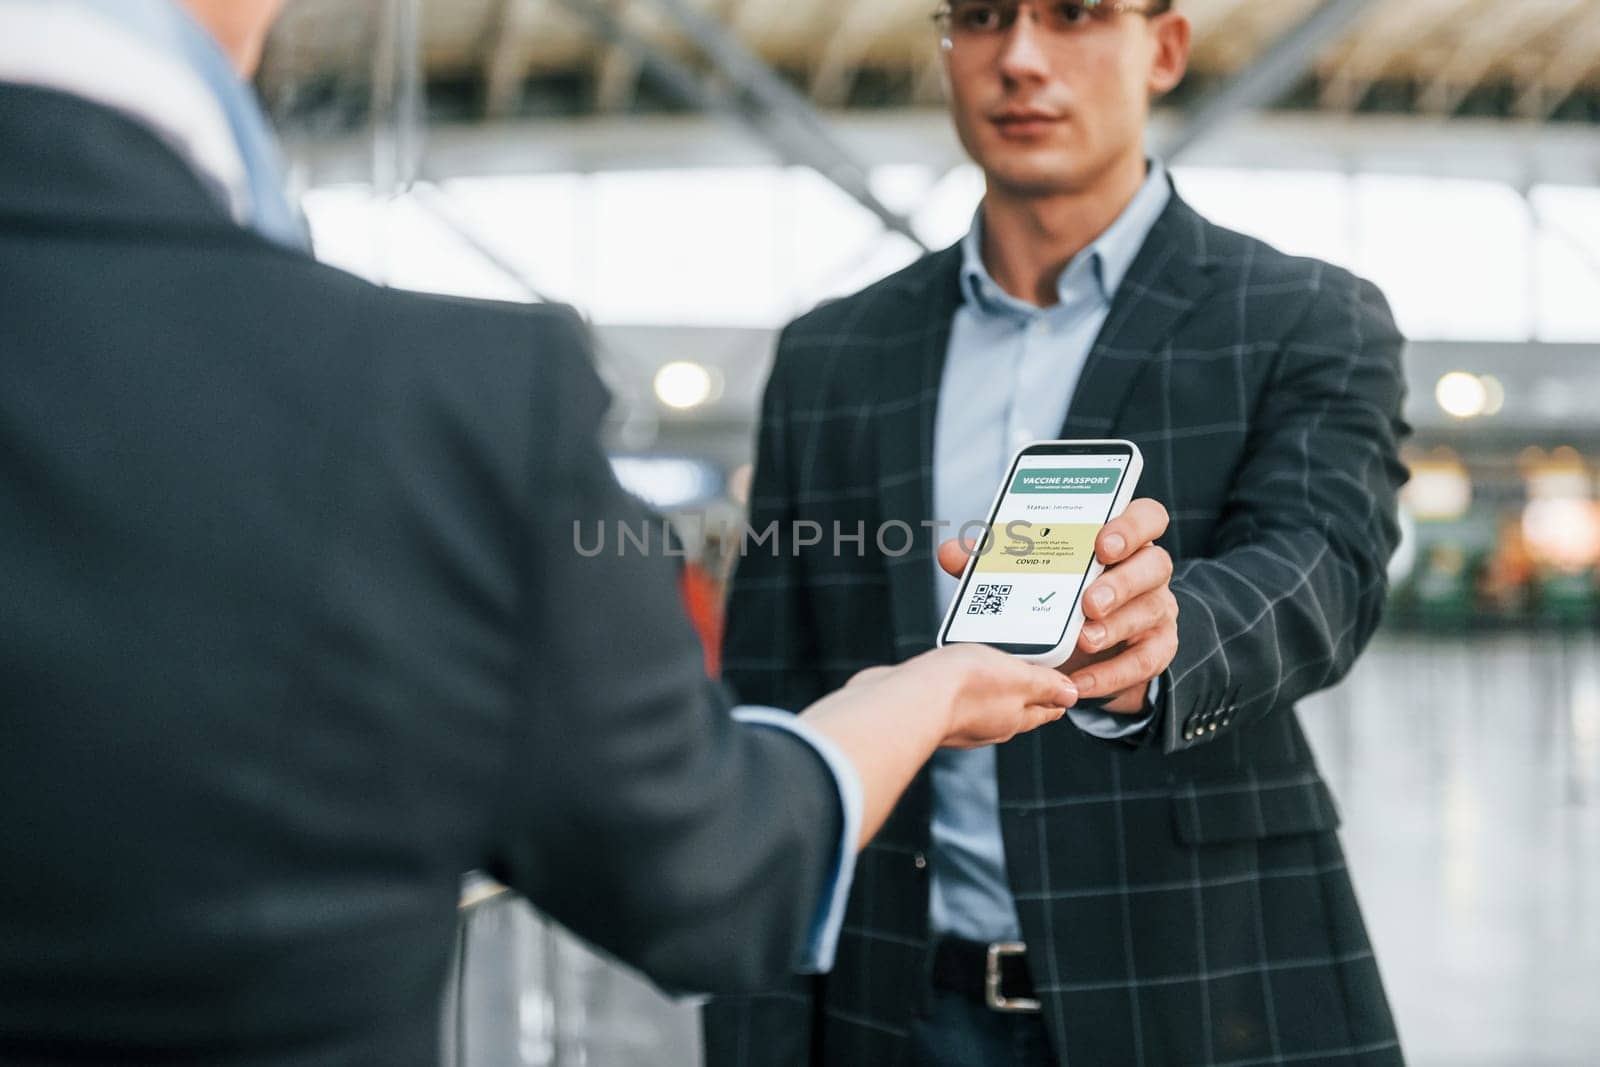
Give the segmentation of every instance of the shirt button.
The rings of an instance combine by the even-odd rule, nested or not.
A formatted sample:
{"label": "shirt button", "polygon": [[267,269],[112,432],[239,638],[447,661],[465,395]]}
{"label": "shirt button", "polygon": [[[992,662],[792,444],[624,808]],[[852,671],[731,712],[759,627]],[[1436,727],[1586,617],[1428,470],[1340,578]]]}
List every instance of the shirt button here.
{"label": "shirt button", "polygon": [[922,870],[926,868],[927,864],[926,856],[923,852],[919,851],[914,853],[913,862],[915,869]]}
{"label": "shirt button", "polygon": [[1042,318],[1037,318],[1032,323],[1029,329],[1031,335],[1037,337],[1043,336],[1049,332],[1049,324]]}

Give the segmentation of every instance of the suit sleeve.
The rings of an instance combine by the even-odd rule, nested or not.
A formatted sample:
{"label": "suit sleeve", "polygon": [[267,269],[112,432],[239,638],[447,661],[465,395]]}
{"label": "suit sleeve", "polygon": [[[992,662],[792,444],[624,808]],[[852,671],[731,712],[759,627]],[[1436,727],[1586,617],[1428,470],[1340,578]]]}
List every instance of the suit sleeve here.
{"label": "suit sleeve", "polygon": [[[780,339],[777,356],[761,405],[748,523],[753,534],[760,538],[776,524],[781,541],[777,554],[747,538],[731,584],[723,649],[723,677],[740,700],[796,711],[822,695],[823,681],[814,666],[813,630],[804,597],[801,562],[789,549],[788,538],[798,511],[791,471],[792,403],[784,341]],[[757,995],[716,998],[702,1012],[706,1067],[748,1067],[752,1065],[797,1067],[810,1062],[814,1015],[824,979],[791,974]]]}
{"label": "suit sleeve", "polygon": [[524,706],[505,763],[503,845],[493,872],[552,917],[669,989],[718,992],[763,988],[800,964],[838,857],[844,817],[833,774],[815,750],[790,732],[732,721],[727,696],[705,675],[702,652],[682,610],[672,562],[660,554],[660,520],[650,536],[656,552],[619,551],[618,523],[643,532],[651,517],[618,486],[597,440],[606,397],[586,359],[587,339],[574,317],[563,321],[546,352],[531,452],[522,620],[525,650],[515,690]]}
{"label": "suit sleeve", "polygon": [[1387,594],[1387,565],[1398,543],[1397,494],[1406,477],[1397,449],[1409,430],[1400,416],[1405,392],[1400,359],[1403,342],[1381,293],[1371,284],[1338,271],[1316,295],[1285,341],[1254,421],[1255,428],[1207,558],[1180,562],[1170,586],[1180,606],[1178,654],[1163,680],[1164,715],[1159,733],[1165,751],[1179,751],[1223,737],[1342,679],[1377,627]]}

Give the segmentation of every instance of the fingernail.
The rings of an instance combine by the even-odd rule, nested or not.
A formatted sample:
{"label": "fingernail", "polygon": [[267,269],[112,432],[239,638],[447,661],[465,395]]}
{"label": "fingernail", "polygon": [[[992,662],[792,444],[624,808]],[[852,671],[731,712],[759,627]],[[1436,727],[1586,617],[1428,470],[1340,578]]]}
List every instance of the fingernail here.
{"label": "fingernail", "polygon": [[1103,549],[1108,555],[1119,556],[1125,551],[1126,543],[1122,535],[1112,534],[1106,537],[1103,542]]}
{"label": "fingernail", "polygon": [[1092,592],[1090,596],[1093,605],[1098,609],[1103,609],[1109,606],[1114,598],[1111,590],[1102,587]]}
{"label": "fingernail", "polygon": [[1104,639],[1106,631],[1103,627],[1097,624],[1089,624],[1084,627],[1082,633],[1092,647],[1098,648]]}
{"label": "fingernail", "polygon": [[1064,682],[1059,689],[1062,706],[1066,707],[1076,703],[1079,695],[1078,690],[1069,682]]}

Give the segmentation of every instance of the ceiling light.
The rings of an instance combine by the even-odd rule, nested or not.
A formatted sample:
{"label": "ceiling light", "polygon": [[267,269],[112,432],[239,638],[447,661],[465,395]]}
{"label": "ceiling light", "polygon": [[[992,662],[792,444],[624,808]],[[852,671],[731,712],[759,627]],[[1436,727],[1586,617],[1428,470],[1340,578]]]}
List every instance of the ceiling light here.
{"label": "ceiling light", "polygon": [[1483,415],[1489,406],[1490,393],[1482,379],[1475,375],[1463,372],[1451,372],[1440,378],[1435,389],[1436,400],[1441,409],[1451,416],[1462,419],[1474,418]]}
{"label": "ceiling light", "polygon": [[1485,390],[1485,406],[1482,414],[1488,417],[1498,415],[1504,408],[1506,399],[1504,387],[1500,380],[1491,375],[1482,375],[1478,377]]}
{"label": "ceiling light", "polygon": [[684,410],[695,408],[711,400],[718,391],[720,383],[712,370],[702,364],[690,361],[673,361],[660,366],[654,378],[654,390],[661,403],[670,408]]}

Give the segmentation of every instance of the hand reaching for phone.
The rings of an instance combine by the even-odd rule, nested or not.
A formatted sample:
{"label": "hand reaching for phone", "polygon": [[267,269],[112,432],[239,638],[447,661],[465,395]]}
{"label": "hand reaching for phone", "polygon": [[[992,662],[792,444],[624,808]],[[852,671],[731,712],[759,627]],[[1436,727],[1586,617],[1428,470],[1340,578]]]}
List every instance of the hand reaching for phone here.
{"label": "hand reaching for phone", "polygon": [[930,710],[939,709],[947,716],[940,747],[975,748],[1002,743],[1057,719],[1077,701],[1077,691],[1071,680],[1047,668],[1042,668],[981,645],[958,645],[926,652],[894,667],[872,667],[853,676],[844,693],[877,699],[911,700]]}
{"label": "hand reaching for phone", "polygon": [[[1152,499],[1137,499],[1121,515],[1104,526],[1096,539],[1096,554],[1107,570],[1084,592],[1084,624],[1074,653],[1060,669],[1070,677],[1082,699],[1105,700],[1104,710],[1134,714],[1142,712],[1150,680],[1164,672],[1176,656],[1178,604],[1169,587],[1174,567],[1169,554],[1153,543],[1166,532],[1169,520],[1166,508]],[[965,568],[971,549],[952,539],[939,546],[939,565],[958,578]]]}
{"label": "hand reaching for phone", "polygon": [[886,819],[901,792],[938,747],[972,748],[1001,742],[1059,719],[1078,698],[1071,681],[1055,670],[1034,665],[981,645],[963,645],[931,651],[893,667],[870,668],[855,676],[849,684],[809,706],[800,716],[808,725],[827,736],[856,767],[863,786],[863,820],[858,846],[867,843]]}

